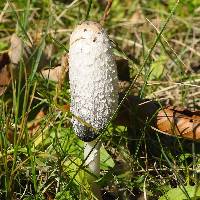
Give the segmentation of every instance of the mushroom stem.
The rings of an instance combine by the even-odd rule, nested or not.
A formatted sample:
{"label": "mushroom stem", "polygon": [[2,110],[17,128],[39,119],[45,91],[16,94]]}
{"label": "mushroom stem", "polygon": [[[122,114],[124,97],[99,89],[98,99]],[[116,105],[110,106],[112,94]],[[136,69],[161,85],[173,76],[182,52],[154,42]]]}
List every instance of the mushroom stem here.
{"label": "mushroom stem", "polygon": [[94,175],[87,175],[89,176],[88,178],[91,189],[93,193],[97,199],[102,200],[100,189],[95,181],[97,180],[100,174],[100,152],[101,142],[97,139],[90,142],[85,142],[84,153],[84,158],[86,159],[85,163],[87,167],[88,165],[89,171]]}
{"label": "mushroom stem", "polygon": [[85,160],[86,158],[86,164],[89,168],[90,172],[97,176],[99,176],[100,172],[100,149],[101,143],[96,140],[94,140],[90,142],[85,142],[84,155]]}

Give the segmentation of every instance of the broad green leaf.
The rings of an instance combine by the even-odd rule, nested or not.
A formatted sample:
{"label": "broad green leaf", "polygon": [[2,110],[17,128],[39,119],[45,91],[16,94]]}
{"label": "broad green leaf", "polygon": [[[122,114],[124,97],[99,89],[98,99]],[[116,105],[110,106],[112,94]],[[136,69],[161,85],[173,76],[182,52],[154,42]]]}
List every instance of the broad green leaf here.
{"label": "broad green leaf", "polygon": [[67,200],[65,199],[70,200],[74,200],[74,198],[71,194],[70,191],[65,191],[64,193],[62,192],[58,192],[56,195],[55,200]]}
{"label": "broad green leaf", "polygon": [[156,61],[151,64],[150,71],[149,80],[152,80],[159,79],[163,73],[164,69],[164,65],[166,61],[167,57],[165,55],[161,55]]}
{"label": "broad green leaf", "polygon": [[[183,188],[181,185],[179,188],[174,188],[170,190],[165,194],[161,197],[160,196],[159,200],[187,200],[189,194],[189,196],[191,199],[195,199],[195,196],[197,200],[198,199],[200,198],[200,187],[196,186],[186,186]],[[185,193],[186,190],[188,194],[188,195],[186,193],[186,191]],[[186,189],[184,191],[184,188]]]}
{"label": "broad green leaf", "polygon": [[0,42],[0,51],[5,50],[8,46],[8,44],[4,42]]}
{"label": "broad green leaf", "polygon": [[109,154],[107,153],[106,149],[102,147],[100,151],[101,165],[101,169],[103,170],[107,170],[114,167],[115,164],[113,160]]}
{"label": "broad green leaf", "polygon": [[78,174],[75,176],[75,180],[78,182],[76,183],[83,183],[84,181],[85,174],[84,171],[79,169],[80,165],[82,164],[82,160],[79,158],[74,158],[76,157],[72,158],[71,158],[64,162],[65,169],[65,173],[66,171],[70,177],[73,178],[74,176],[77,172],[78,170]]}

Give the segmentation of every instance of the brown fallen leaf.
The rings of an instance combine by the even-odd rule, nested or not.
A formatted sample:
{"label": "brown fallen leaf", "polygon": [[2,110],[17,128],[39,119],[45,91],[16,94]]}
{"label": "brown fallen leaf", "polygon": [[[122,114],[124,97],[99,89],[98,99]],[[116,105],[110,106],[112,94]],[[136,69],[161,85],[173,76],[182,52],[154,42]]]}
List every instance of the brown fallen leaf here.
{"label": "brown fallen leaf", "polygon": [[42,121],[45,115],[44,111],[42,110],[40,110],[35,117],[35,119],[27,124],[30,135],[33,136],[39,129],[41,125],[41,121]]}
{"label": "brown fallen leaf", "polygon": [[200,111],[190,111],[186,109],[178,107],[169,106],[162,109],[156,101],[143,100],[136,96],[129,95],[120,109],[116,118],[114,121],[114,125],[119,125],[136,128],[141,127],[145,127],[146,122],[148,121],[149,125],[154,127],[156,126],[158,130],[162,133],[173,136],[178,136],[186,139],[195,140],[195,141],[200,140]]}
{"label": "brown fallen leaf", "polygon": [[52,68],[41,70],[41,73],[44,78],[47,79],[57,82],[61,84],[63,83],[64,79],[65,78],[68,71],[68,56],[66,55],[61,58],[61,65],[54,68]]}
{"label": "brown fallen leaf", "polygon": [[[31,62],[30,58],[31,58],[36,48],[37,50],[39,43],[39,41],[34,40],[30,37],[30,40],[33,42],[26,42],[24,41],[14,33],[11,37],[10,42],[10,46],[8,54],[10,59],[10,68],[14,79],[17,79],[20,61],[22,58],[25,65],[25,72],[27,75],[30,74],[31,70]],[[50,62],[51,57],[54,51],[54,49],[52,45],[46,45],[45,49],[43,51],[38,64],[37,71],[39,71],[47,67]],[[39,40],[41,38],[37,39]]]}
{"label": "brown fallen leaf", "polygon": [[63,72],[62,66],[56,66],[58,67],[46,69],[41,71],[42,76],[46,79],[48,79],[55,82],[58,82],[61,78],[63,74],[62,72]]}
{"label": "brown fallen leaf", "polygon": [[10,46],[8,54],[10,59],[10,61],[12,64],[16,64],[17,65],[20,61],[22,53],[23,48],[23,44],[20,38],[15,34],[14,33],[11,37],[10,42]]}
{"label": "brown fallen leaf", "polygon": [[132,16],[131,15],[130,22],[133,24],[141,24],[146,22],[144,15],[140,6],[137,6],[137,8]]}
{"label": "brown fallen leaf", "polygon": [[197,111],[193,112],[186,109],[170,106],[160,110],[157,116],[157,125],[158,129],[169,134],[183,137],[187,139],[198,140],[200,140],[200,111]]}
{"label": "brown fallen leaf", "polygon": [[18,80],[19,68],[20,61],[23,57],[23,60],[26,66],[26,70],[25,68],[26,73],[29,73],[30,71],[29,67],[27,67],[28,65],[27,66],[31,53],[33,50],[31,46],[31,44],[25,44],[22,40],[22,39],[17,36],[17,34],[13,33],[10,40],[10,47],[8,53],[10,59],[10,63],[9,66],[12,78],[12,80]]}
{"label": "brown fallen leaf", "polygon": [[8,51],[8,53],[3,53],[5,54],[0,55],[0,96],[4,94],[8,86],[11,82],[12,79],[17,80],[18,70],[18,65],[22,56],[23,55],[27,57],[30,56],[26,53],[23,53],[23,48],[24,50],[23,44],[20,38],[15,34],[14,33],[11,37],[10,42],[10,47]]}
{"label": "brown fallen leaf", "polygon": [[10,61],[7,53],[3,53],[5,54],[0,55],[0,96],[4,94],[7,88],[10,83],[11,79],[11,77],[10,73],[9,68],[8,66]]}
{"label": "brown fallen leaf", "polygon": [[18,65],[22,56],[27,60],[30,55],[30,48],[24,48],[23,44],[20,38],[15,34],[12,34],[10,42],[11,42],[10,47],[8,51],[8,53],[3,53],[5,54],[0,55],[0,96],[4,94],[12,79],[15,80],[17,80],[18,72]]}
{"label": "brown fallen leaf", "polygon": [[66,104],[62,106],[61,109],[61,110],[65,112],[69,112],[70,110],[70,105],[68,104]]}

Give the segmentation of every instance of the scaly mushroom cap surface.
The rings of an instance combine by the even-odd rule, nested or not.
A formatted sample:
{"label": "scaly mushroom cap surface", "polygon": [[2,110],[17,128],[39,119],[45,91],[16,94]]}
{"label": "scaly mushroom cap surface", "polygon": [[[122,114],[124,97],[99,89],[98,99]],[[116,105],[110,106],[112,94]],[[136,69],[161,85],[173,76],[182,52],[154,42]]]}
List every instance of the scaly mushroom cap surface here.
{"label": "scaly mushroom cap surface", "polygon": [[71,104],[71,112],[73,113],[72,122],[74,130],[78,137],[85,142],[93,141],[97,136],[96,131],[102,130],[118,106],[118,84],[117,69],[115,61],[113,57],[112,46],[107,34],[100,24],[90,21],[86,21],[76,27],[70,38],[69,61],[69,76],[70,82]]}

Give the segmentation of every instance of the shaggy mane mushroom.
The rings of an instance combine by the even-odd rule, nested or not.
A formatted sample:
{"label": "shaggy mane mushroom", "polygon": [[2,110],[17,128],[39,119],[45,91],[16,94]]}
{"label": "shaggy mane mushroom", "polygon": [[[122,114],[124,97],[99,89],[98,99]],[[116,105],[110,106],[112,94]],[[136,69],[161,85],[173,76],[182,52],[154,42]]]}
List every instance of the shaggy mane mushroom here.
{"label": "shaggy mane mushroom", "polygon": [[106,32],[98,22],[86,21],[76,27],[70,38],[69,61],[69,75],[71,99],[71,111],[73,115],[72,120],[73,128],[78,137],[85,142],[85,158],[87,158],[86,163],[92,173],[98,176],[100,169],[99,165],[100,159],[99,152],[100,144],[95,140],[98,136],[97,132],[100,132],[105,126],[107,124],[118,105],[118,84],[117,69],[115,61],[113,57],[112,46],[108,36]]}

